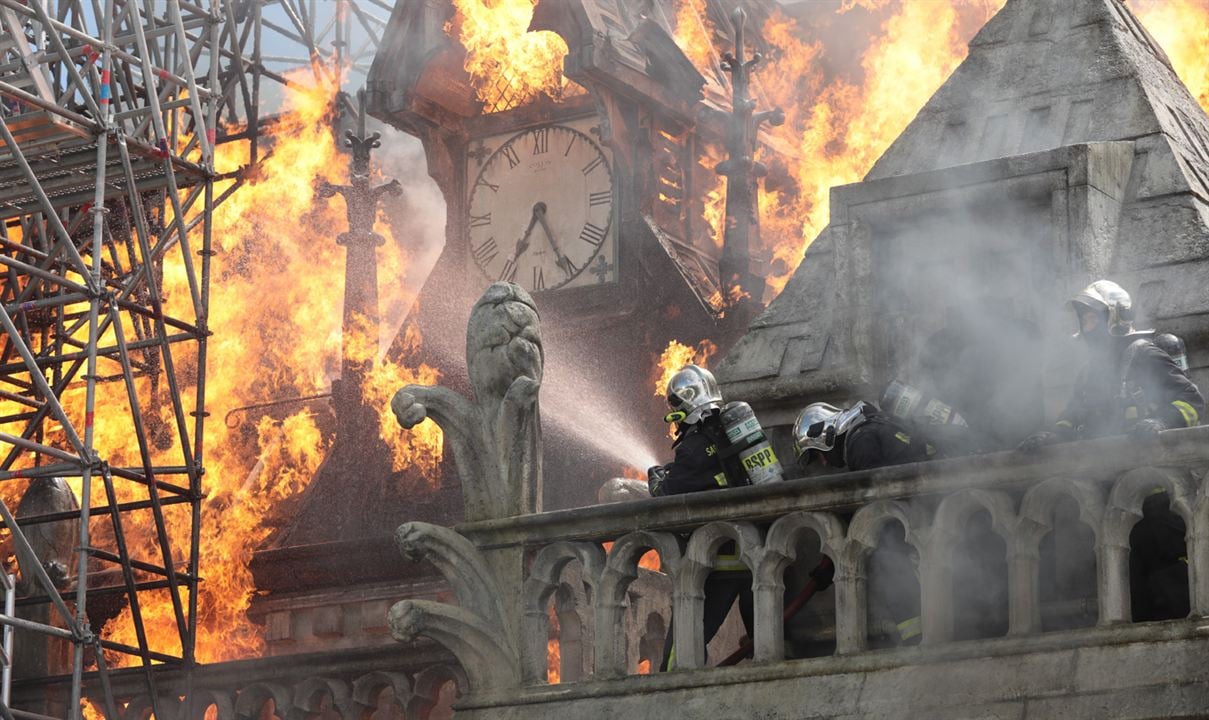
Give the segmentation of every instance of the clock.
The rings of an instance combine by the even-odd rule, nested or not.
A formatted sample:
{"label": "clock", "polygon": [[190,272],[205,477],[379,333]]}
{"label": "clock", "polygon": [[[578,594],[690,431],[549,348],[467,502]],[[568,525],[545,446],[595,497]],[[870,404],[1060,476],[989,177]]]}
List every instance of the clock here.
{"label": "clock", "polygon": [[470,254],[475,265],[488,281],[502,280],[516,283],[533,292],[605,282],[613,275],[613,176],[607,155],[589,134],[568,123],[537,126],[506,137],[481,165],[471,184],[466,213]]}

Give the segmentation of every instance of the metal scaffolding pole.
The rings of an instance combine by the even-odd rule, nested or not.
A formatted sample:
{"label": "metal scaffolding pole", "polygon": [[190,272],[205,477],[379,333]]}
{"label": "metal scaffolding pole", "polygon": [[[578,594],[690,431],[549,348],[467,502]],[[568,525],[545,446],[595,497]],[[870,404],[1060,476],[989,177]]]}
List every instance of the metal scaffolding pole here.
{"label": "metal scaffolding pole", "polygon": [[[274,106],[295,70],[353,89],[360,84],[387,26],[391,3],[383,0],[35,0],[0,0],[0,488],[21,500],[14,508],[0,499],[0,526],[18,549],[20,577],[0,581],[6,599],[0,618],[0,718],[80,718],[85,701],[109,720],[118,720],[122,700],[113,696],[108,674],[119,667],[138,671],[157,718],[177,700],[156,693],[156,676],[161,668],[184,669],[189,703],[197,637],[206,410],[206,369],[214,211],[245,185],[247,169],[217,176],[214,163],[227,143],[245,142],[249,166],[264,159],[261,131],[276,121]],[[70,666],[13,667],[25,646],[70,646]],[[90,623],[90,597],[119,598],[129,622],[120,636],[113,621]],[[146,623],[152,594],[171,606],[171,630],[153,633]],[[70,506],[39,506],[31,498],[50,487],[74,499]],[[170,266],[188,291],[166,298],[162,279]],[[55,527],[71,528],[69,548],[46,541]],[[23,677],[17,693],[8,692],[14,669]]]}

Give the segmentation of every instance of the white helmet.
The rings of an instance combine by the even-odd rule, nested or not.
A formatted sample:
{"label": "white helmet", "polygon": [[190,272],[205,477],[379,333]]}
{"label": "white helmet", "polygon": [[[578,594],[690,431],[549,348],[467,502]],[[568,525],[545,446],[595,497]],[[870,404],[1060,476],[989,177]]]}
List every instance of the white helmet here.
{"label": "white helmet", "polygon": [[[1081,290],[1069,303],[1077,314],[1080,307],[1086,308],[1099,314],[1104,322],[1105,327],[1110,335],[1119,336],[1129,335],[1133,330],[1134,314],[1130,295],[1115,282],[1107,280],[1098,280]],[[1082,324],[1075,336],[1083,336]]]}
{"label": "white helmet", "polygon": [[667,402],[674,412],[668,417],[689,424],[698,423],[708,413],[721,410],[722,397],[717,381],[709,371],[693,363],[683,367],[672,376],[667,385],[666,392]]}

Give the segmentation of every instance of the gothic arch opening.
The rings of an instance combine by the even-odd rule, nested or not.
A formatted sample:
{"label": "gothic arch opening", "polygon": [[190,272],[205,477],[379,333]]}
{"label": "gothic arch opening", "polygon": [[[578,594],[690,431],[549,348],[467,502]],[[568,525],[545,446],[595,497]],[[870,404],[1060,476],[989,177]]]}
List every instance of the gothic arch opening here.
{"label": "gothic arch opening", "polygon": [[990,511],[983,509],[973,513],[959,532],[957,545],[953,552],[951,593],[953,597],[953,640],[963,640],[1004,636],[1008,629],[1008,577],[1007,548],[1004,539],[993,529]]}
{"label": "gothic arch opening", "polygon": [[872,649],[918,644],[921,637],[919,563],[918,552],[906,539],[906,529],[897,519],[885,522],[877,534],[875,547],[866,560],[866,602],[868,647]]}
{"label": "gothic arch opening", "polygon": [[1044,632],[1095,626],[1098,620],[1096,541],[1094,530],[1080,519],[1080,508],[1076,500],[1068,495],[1062,495],[1051,507],[1048,522],[1050,529],[1040,540],[1038,576],[1041,624]]}
{"label": "gothic arch opening", "polygon": [[[823,553],[821,539],[815,531],[797,532],[795,560],[789,564],[784,573],[785,595],[784,606],[787,612],[792,610],[795,604],[802,607],[785,620],[784,627],[786,659],[791,659],[834,655],[836,647],[836,619],[835,588],[829,581],[834,571],[834,560]],[[826,589],[815,591],[808,601],[802,602],[806,589],[815,577],[826,578]],[[825,559],[832,569],[831,571],[820,565]],[[822,584],[815,580],[815,586]]]}
{"label": "gothic arch opening", "polygon": [[1130,533],[1130,554],[1129,559],[1132,620],[1138,622],[1172,619],[1186,617],[1190,613],[1186,529],[1184,519],[1171,508],[1168,492],[1156,491],[1145,498],[1142,508],[1143,516],[1134,526]]}

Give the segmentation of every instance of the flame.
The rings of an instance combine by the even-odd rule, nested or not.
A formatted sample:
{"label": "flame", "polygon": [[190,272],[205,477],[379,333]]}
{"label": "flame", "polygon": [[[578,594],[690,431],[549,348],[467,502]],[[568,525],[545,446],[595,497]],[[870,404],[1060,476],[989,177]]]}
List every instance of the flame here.
{"label": "flame", "polygon": [[651,674],[651,664],[650,660],[643,659],[639,662],[637,668],[637,674],[644,675]]}
{"label": "flame", "polygon": [[556,100],[561,99],[567,90],[575,91],[562,74],[564,59],[568,52],[567,44],[558,34],[548,31],[528,32],[538,0],[453,0],[456,11],[454,18],[446,25],[445,32],[451,37],[456,36],[466,51],[464,66],[487,113],[510,109],[524,105],[544,95]]}
{"label": "flame", "polygon": [[[214,248],[209,325],[214,334],[209,343],[208,408],[217,419],[249,404],[321,393],[340,372],[344,250],[334,240],[347,227],[343,202],[316,200],[313,181],[346,182],[348,159],[339,153],[330,128],[335,88],[329,74],[306,71],[294,75],[280,120],[262,139],[261,160],[239,189],[214,211]],[[254,550],[268,538],[283,502],[305,490],[332,443],[330,413],[325,405],[296,403],[264,416],[240,414],[247,422],[232,429],[222,422],[208,423],[200,570],[196,659],[203,663],[258,655],[263,649],[263,632],[245,615],[255,588],[248,566]],[[427,366],[409,367],[378,358],[377,332],[358,333],[364,344],[347,352],[367,363],[360,390],[367,402],[380,409],[381,438],[395,450],[394,467],[415,466],[434,484],[441,455],[441,433],[435,423],[424,422],[404,438],[389,413],[389,395],[405,383],[435,383],[438,373]],[[95,442],[103,458],[137,465],[129,446],[127,398],[119,383],[100,386]],[[142,616],[153,650],[180,652],[174,613],[167,592],[140,594]],[[409,259],[384,227],[388,241],[377,253],[383,307],[407,305],[394,278],[404,276]],[[163,290],[170,316],[191,317],[191,302],[183,267],[167,258],[164,267]],[[247,143],[221,145],[215,161],[219,172],[230,172],[249,162]],[[156,558],[148,518],[134,518],[132,554],[141,558]],[[138,644],[129,607],[105,627],[105,636],[130,645]],[[188,527],[187,505],[164,509],[170,526]],[[143,411],[170,428],[173,421],[169,404],[163,402]],[[183,533],[177,532],[174,562],[184,569]],[[151,395],[145,378],[140,378],[140,400]],[[165,454],[180,448],[171,432]],[[113,658],[114,665],[129,664],[132,658]]]}
{"label": "flame", "polygon": [[676,7],[675,25],[673,36],[677,44],[692,63],[708,77],[705,69],[712,67],[715,61],[716,53],[714,42],[715,29],[708,17],[706,0],[678,0]]}
{"label": "flame", "polygon": [[560,627],[555,609],[552,602],[548,609],[549,627],[549,637],[547,647],[547,682],[552,685],[560,683],[561,663],[561,655],[559,639]]}
{"label": "flame", "polygon": [[1209,63],[1205,62],[1209,54],[1209,0],[1132,0],[1131,8],[1169,57],[1176,72],[1202,107],[1209,111]]}
{"label": "flame", "polygon": [[659,374],[654,383],[654,394],[658,397],[663,397],[666,391],[667,385],[674,374],[686,365],[693,364],[705,367],[712,356],[717,352],[718,346],[706,338],[694,347],[686,345],[676,340],[670,341],[659,357],[657,364]]}
{"label": "flame", "polygon": [[[661,560],[657,550],[649,550],[638,559],[637,567],[655,572],[661,572]],[[602,547],[606,554],[612,549],[613,542],[609,541],[602,543]]]}

